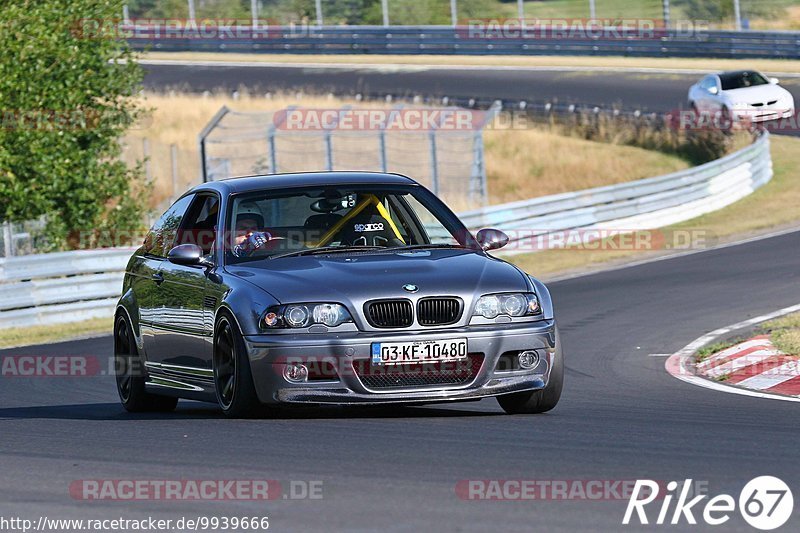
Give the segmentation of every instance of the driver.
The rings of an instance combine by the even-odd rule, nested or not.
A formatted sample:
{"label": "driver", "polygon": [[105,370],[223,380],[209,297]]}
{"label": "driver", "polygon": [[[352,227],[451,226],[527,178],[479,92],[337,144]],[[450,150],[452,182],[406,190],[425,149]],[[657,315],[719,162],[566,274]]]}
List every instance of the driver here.
{"label": "driver", "polygon": [[252,255],[256,250],[264,248],[271,240],[277,240],[268,232],[259,230],[263,223],[263,218],[260,214],[250,211],[237,214],[233,243],[233,254],[238,257],[244,257]]}

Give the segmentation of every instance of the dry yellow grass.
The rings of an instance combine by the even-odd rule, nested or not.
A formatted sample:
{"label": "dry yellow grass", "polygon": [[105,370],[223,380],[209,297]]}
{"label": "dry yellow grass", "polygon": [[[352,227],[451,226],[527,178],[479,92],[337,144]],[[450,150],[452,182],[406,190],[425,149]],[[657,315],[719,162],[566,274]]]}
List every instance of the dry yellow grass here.
{"label": "dry yellow grass", "polygon": [[[738,239],[767,232],[776,228],[790,227],[800,225],[800,184],[796,181],[800,171],[800,139],[790,137],[774,136],[771,139],[774,176],[769,183],[745,198],[725,208],[667,228],[666,232],[686,230],[708,236],[708,244],[729,242]],[[663,250],[650,251],[562,249],[514,256],[510,259],[531,274],[551,278],[569,273],[587,271],[670,253]]]}
{"label": "dry yellow grass", "polygon": [[779,17],[772,19],[754,19],[750,27],[762,29],[789,31],[795,31],[800,30],[800,6],[790,6],[785,8],[785,16]]}
{"label": "dry yellow grass", "polygon": [[[490,203],[499,203],[643,178],[687,168],[687,163],[677,157],[638,148],[601,143],[563,136],[542,129],[506,130],[486,130],[485,136],[487,176],[489,181]],[[125,159],[131,163],[142,156],[142,139],[149,139],[151,173],[154,180],[153,206],[159,206],[173,195],[169,146],[175,144],[178,154],[178,192],[199,183],[200,175],[197,134],[223,105],[237,111],[275,111],[293,105],[308,107],[331,108],[349,104],[360,107],[386,107],[386,103],[362,103],[323,96],[302,96],[279,95],[271,97],[241,95],[235,100],[229,95],[167,95],[147,94],[142,105],[151,110],[151,115],[126,137]],[[393,171],[408,171],[402,168],[392,168]]]}
{"label": "dry yellow grass", "polygon": [[614,69],[683,69],[704,71],[715,70],[758,69],[767,72],[777,72],[800,73],[800,60],[758,59],[715,59],[711,62],[704,58],[648,58],[588,56],[452,56],[430,55],[348,55],[344,56],[289,54],[257,54],[194,52],[151,52],[143,55],[143,59],[164,60],[232,62],[237,61],[289,64],[307,63],[322,64],[348,63],[389,66],[396,65],[414,65],[479,66],[567,68],[584,67]]}
{"label": "dry yellow grass", "polygon": [[485,135],[486,161],[490,194],[492,203],[501,203],[541,196],[590,188],[665,174],[687,168],[688,164],[677,157],[635,147],[614,145],[563,136],[539,129],[522,130],[499,130],[487,131]]}

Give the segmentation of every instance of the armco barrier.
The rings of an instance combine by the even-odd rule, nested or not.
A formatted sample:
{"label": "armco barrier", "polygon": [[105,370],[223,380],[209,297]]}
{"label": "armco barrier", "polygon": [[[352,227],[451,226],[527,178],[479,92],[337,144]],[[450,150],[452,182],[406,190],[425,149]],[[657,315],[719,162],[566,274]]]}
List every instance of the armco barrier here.
{"label": "armco barrier", "polygon": [[519,35],[487,36],[471,33],[469,26],[454,27],[450,26],[274,26],[258,28],[255,33],[248,27],[241,27],[231,36],[224,27],[204,27],[202,32],[159,26],[124,27],[121,31],[135,49],[155,51],[186,51],[313,54],[425,54],[448,55],[612,55],[654,57],[782,58],[787,59],[800,58],[800,32],[778,31],[718,31],[704,30],[689,32],[659,30],[654,34],[622,38],[612,32],[599,32],[599,36],[541,38]]}
{"label": "armco barrier", "polygon": [[12,257],[0,259],[0,329],[26,326],[65,323],[112,315],[116,302],[120,295],[124,270],[132,252],[132,247],[85,251],[63,252]]}
{"label": "armco barrier", "polygon": [[[768,182],[773,177],[768,132],[764,134],[751,145],[716,161],[677,173],[632,182],[493,206],[459,214],[470,230],[493,226],[514,233],[541,234],[574,229],[616,229],[631,230],[655,228],[690,219],[733,203]],[[111,315],[120,292],[123,273],[132,249],[120,248],[35,255],[0,259],[0,329],[21,326],[62,323]]]}
{"label": "armco barrier", "polygon": [[765,132],[752,145],[713,162],[672,174],[626,183],[493,206],[462,213],[458,215],[469,229],[474,230],[484,227],[496,227],[512,232],[522,232],[525,237],[572,229],[614,229],[635,230],[661,227],[696,217],[728,205],[749,194],[769,181],[772,176],[772,163],[769,146],[769,135]]}

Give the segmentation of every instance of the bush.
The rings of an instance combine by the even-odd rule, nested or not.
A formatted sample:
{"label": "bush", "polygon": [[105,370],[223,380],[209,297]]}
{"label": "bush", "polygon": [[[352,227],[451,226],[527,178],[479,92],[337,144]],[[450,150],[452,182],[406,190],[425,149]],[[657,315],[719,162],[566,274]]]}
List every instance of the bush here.
{"label": "bush", "polygon": [[102,230],[125,224],[139,224],[142,217],[139,198],[146,190],[138,169],[129,169],[119,160],[120,150],[118,139],[137,118],[138,112],[134,99],[139,90],[142,73],[125,41],[87,31],[90,21],[98,21],[110,28],[121,15],[122,0],[0,0],[0,107],[3,123],[0,129],[0,219],[16,221],[47,217],[50,242],[57,248],[69,247],[80,232]]}
{"label": "bush", "polygon": [[583,139],[638,147],[677,155],[693,165],[699,165],[722,157],[731,151],[735,144],[736,136],[727,131],[718,129],[684,130],[676,127],[670,119],[659,116],[645,116],[635,117],[623,115],[614,116],[608,113],[577,112],[563,115],[551,114],[546,121],[549,127],[565,135],[577,136]]}

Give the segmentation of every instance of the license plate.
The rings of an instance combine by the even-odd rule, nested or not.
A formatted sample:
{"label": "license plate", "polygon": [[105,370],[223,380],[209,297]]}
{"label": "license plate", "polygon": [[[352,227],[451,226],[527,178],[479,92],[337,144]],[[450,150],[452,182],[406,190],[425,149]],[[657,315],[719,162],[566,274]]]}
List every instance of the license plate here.
{"label": "license plate", "polygon": [[396,343],[372,343],[372,365],[391,365],[407,363],[427,363],[467,359],[467,339],[451,339],[449,340],[437,340]]}

